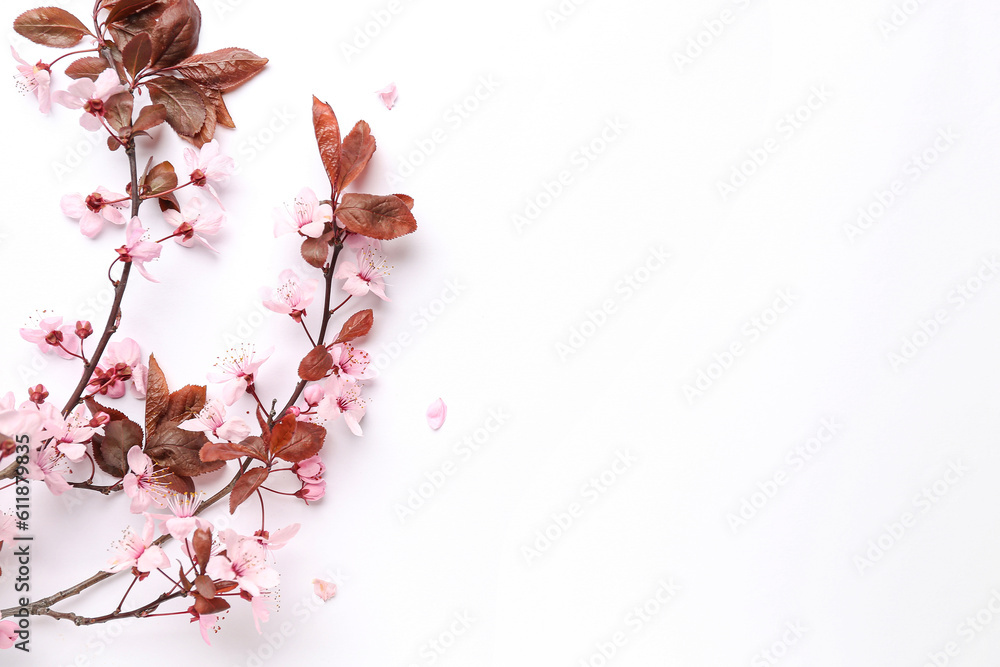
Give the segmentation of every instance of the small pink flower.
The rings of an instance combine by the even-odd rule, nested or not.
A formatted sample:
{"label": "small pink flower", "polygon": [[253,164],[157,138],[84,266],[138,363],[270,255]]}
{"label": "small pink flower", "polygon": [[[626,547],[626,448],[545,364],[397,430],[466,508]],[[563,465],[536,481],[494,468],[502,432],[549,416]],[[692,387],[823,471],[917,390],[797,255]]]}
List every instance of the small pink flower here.
{"label": "small pink flower", "polygon": [[364,415],[366,408],[360,397],[360,385],[343,380],[336,376],[332,376],[324,384],[325,396],[318,406],[317,411],[321,418],[332,421],[338,419],[342,414],[351,432],[358,436],[363,435],[359,422]]}
{"label": "small pink flower", "polygon": [[86,130],[95,131],[102,129],[102,120],[106,113],[106,103],[111,96],[126,89],[120,82],[117,72],[112,68],[101,73],[95,81],[86,78],[80,79],[69,85],[66,91],[57,91],[52,96],[52,100],[70,109],[83,109],[84,113],[79,122]]}
{"label": "small pink flower", "polygon": [[29,454],[29,461],[26,467],[28,472],[26,477],[33,480],[44,481],[48,489],[53,495],[58,496],[72,488],[62,475],[69,471],[65,463],[65,457],[54,447],[46,446],[33,450]]}
{"label": "small pink flower", "polygon": [[130,383],[136,398],[145,398],[148,373],[148,368],[142,363],[141,350],[137,342],[130,338],[125,338],[119,342],[109,344],[94,377],[89,384],[91,393],[105,395],[111,398],[121,398],[125,393],[126,383]]}
{"label": "small pink flower", "polygon": [[237,401],[249,387],[253,386],[255,375],[263,363],[269,358],[273,351],[273,347],[268,348],[264,353],[258,356],[251,346],[243,345],[232,352],[216,366],[220,368],[220,372],[212,372],[208,374],[209,381],[217,383],[224,383],[223,392],[223,400],[227,405],[231,405]]}
{"label": "small pink flower", "polygon": [[160,475],[155,469],[151,458],[144,453],[139,445],[134,445],[127,454],[127,460],[130,472],[125,475],[122,482],[125,493],[131,500],[130,508],[131,512],[137,514],[145,512],[154,500],[158,501],[166,495],[167,489],[160,479]]}
{"label": "small pink flower", "polygon": [[358,252],[356,262],[345,261],[338,268],[335,274],[336,279],[346,279],[343,288],[346,293],[359,297],[371,292],[385,301],[391,300],[385,294],[385,284],[384,277],[392,267],[387,265],[387,260],[381,252],[369,246]]}
{"label": "small pink flower", "polygon": [[177,540],[183,540],[190,536],[196,529],[211,529],[211,522],[194,515],[201,503],[201,498],[198,494],[186,493],[182,494],[174,493],[168,493],[165,497],[165,503],[170,509],[173,515],[154,515],[159,519],[163,519],[163,530]]}
{"label": "small pink flower", "polygon": [[0,621],[0,650],[12,648],[15,644],[16,640],[18,637],[18,627],[16,623],[8,620]]}
{"label": "small pink flower", "polygon": [[370,357],[368,353],[354,347],[348,343],[334,345],[330,350],[334,360],[332,371],[335,375],[348,382],[355,382],[359,379],[366,379],[372,376],[369,369]]}
{"label": "small pink flower", "polygon": [[322,478],[325,468],[318,454],[293,465],[293,471],[302,483],[302,487],[295,495],[307,502],[319,500],[324,496],[326,483]]}
{"label": "small pink flower", "polygon": [[323,235],[326,223],[333,221],[333,212],[330,204],[320,203],[316,194],[312,189],[305,187],[300,192],[293,205],[291,210],[274,209],[274,236],[277,237],[286,233],[297,232],[303,236],[314,238],[318,238]]}
{"label": "small pink flower", "polygon": [[225,184],[235,168],[235,163],[232,158],[222,155],[218,141],[214,139],[200,149],[188,148],[184,150],[184,158],[187,168],[191,170],[190,178],[193,185],[206,189],[221,207],[223,205],[212,183]]}
{"label": "small pink flower", "polygon": [[213,578],[237,582],[241,590],[254,596],[259,595],[262,589],[273,588],[279,584],[279,576],[277,572],[266,565],[264,549],[254,538],[248,538],[238,535],[232,530],[226,530],[221,533],[226,548],[225,555],[217,555],[210,558],[206,573]]}
{"label": "small pink flower", "polygon": [[148,573],[155,569],[170,566],[170,560],[159,546],[153,546],[154,536],[154,522],[152,517],[147,516],[145,525],[141,534],[137,534],[130,526],[126,529],[121,540],[114,545],[112,558],[108,560],[108,565],[105,569],[106,572],[115,573],[133,568],[142,573]]}
{"label": "small pink flower", "polygon": [[39,104],[39,110],[43,113],[49,113],[51,106],[51,92],[50,88],[51,76],[49,66],[40,61],[34,65],[29,64],[21,58],[12,45],[11,52],[18,65],[17,87],[26,93],[31,92],[37,97]]}
{"label": "small pink flower", "polygon": [[86,454],[86,444],[98,430],[90,426],[90,418],[86,413],[86,406],[80,405],[65,418],[55,407],[46,403],[42,408],[42,413],[46,416],[43,422],[42,438],[46,440],[51,438],[59,452],[66,456],[71,462],[80,462]]}
{"label": "small pink flower", "polygon": [[226,406],[217,399],[210,399],[198,416],[180,424],[179,428],[187,431],[209,433],[222,440],[233,442],[239,442],[250,435],[250,429],[241,418],[226,419]]}
{"label": "small pink flower", "polygon": [[165,221],[175,228],[174,240],[179,244],[185,247],[192,247],[196,241],[214,252],[218,252],[207,240],[204,236],[214,236],[220,231],[225,217],[223,213],[205,213],[202,209],[202,203],[198,198],[194,198],[182,207],[181,211],[170,209],[163,213]]}
{"label": "small pink flower", "polygon": [[447,414],[447,407],[442,398],[438,398],[428,409],[426,415],[428,423],[431,429],[436,430],[440,429],[445,421]]}
{"label": "small pink flower", "polygon": [[106,221],[119,226],[127,223],[122,212],[128,205],[128,199],[125,195],[114,193],[103,187],[98,187],[96,191],[85,197],[78,193],[64,195],[61,200],[61,210],[67,217],[79,220],[81,233],[90,238],[96,237],[100,233]]}
{"label": "small pink flower", "polygon": [[256,531],[254,537],[267,553],[284,547],[300,530],[300,524],[295,523],[271,533],[264,531]]}
{"label": "small pink flower", "polygon": [[218,628],[217,624],[219,617],[213,614],[207,615],[202,615],[195,613],[195,617],[191,618],[191,622],[198,622],[201,635],[206,644],[211,645],[209,636],[209,632],[217,633],[219,628]]}
{"label": "small pink flower", "polygon": [[63,325],[63,317],[49,317],[41,320],[37,328],[23,328],[19,330],[22,338],[27,341],[36,344],[41,351],[47,353],[52,352],[65,359],[72,359],[79,353],[81,341],[76,334],[76,328],[71,325]]}
{"label": "small pink flower", "polygon": [[143,277],[153,282],[160,282],[147,272],[144,266],[146,262],[159,258],[162,248],[160,244],[144,240],[147,231],[138,217],[133,217],[126,226],[126,244],[117,250],[121,260],[125,262],[131,262],[138,270]]}
{"label": "small pink flower", "polygon": [[398,92],[395,83],[390,83],[390,84],[376,92],[382,102],[388,110],[391,110],[394,106],[398,96]]}
{"label": "small pink flower", "polygon": [[306,313],[306,309],[312,302],[319,284],[318,280],[314,279],[301,280],[297,274],[291,269],[286,269],[279,274],[279,279],[283,284],[274,291],[274,298],[272,298],[272,290],[268,288],[262,288],[261,293],[264,306],[276,313],[289,315],[298,323]]}
{"label": "small pink flower", "polygon": [[312,582],[314,588],[314,592],[319,598],[325,602],[333,598],[337,593],[337,586],[335,583],[319,579],[313,579]]}

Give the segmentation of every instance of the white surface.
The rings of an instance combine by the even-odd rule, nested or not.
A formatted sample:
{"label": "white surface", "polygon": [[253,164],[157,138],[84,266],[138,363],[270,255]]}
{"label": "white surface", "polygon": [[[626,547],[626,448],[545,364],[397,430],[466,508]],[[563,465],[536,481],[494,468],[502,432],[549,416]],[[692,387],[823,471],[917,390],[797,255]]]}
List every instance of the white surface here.
{"label": "white surface", "polygon": [[[272,59],[266,73],[230,97],[238,129],[219,136],[243,168],[224,195],[232,217],[217,257],[170,247],[153,270],[163,283],[130,286],[123,332],[157,354],[173,383],[197,381],[259,306],[257,291],[297,258],[294,242],[271,238],[270,210],[324,180],[310,131],[309,94],[330,100],[344,126],[368,119],[380,145],[362,189],[414,195],[419,233],[392,244],[391,304],[376,304],[376,328],[366,347],[392,360],[367,390],[371,400],[362,440],[336,426],[326,451],[329,491],[322,504],[272,503],[276,523],[302,521],[304,531],[281,555],[281,608],[265,632],[291,634],[276,651],[255,633],[245,610],[231,614],[209,650],[183,618],[83,629],[43,619],[34,624],[32,662],[48,665],[174,664],[178,657],[233,666],[317,658],[332,665],[602,665],[601,645],[624,639],[607,665],[921,666],[954,642],[947,664],[972,667],[1000,660],[1000,620],[987,606],[1000,589],[997,331],[1000,281],[990,279],[962,306],[952,292],[999,256],[997,6],[992,2],[925,3],[891,35],[878,28],[904,2],[584,2],[554,28],[545,16],[558,2],[404,2],[368,46],[348,61],[340,47],[389,3],[264,3],[206,0],[202,51],[239,44]],[[117,235],[88,242],[58,211],[59,195],[125,182],[122,156],[93,150],[70,174],[56,174],[86,136],[65,109],[43,119],[8,86],[4,95],[4,215],[0,276],[5,286],[0,387],[24,391],[19,371],[37,358],[15,330],[35,308],[47,307],[75,319],[104,286],[103,271]],[[128,520],[125,501],[86,497],[75,507],[37,493],[36,592],[46,595],[98,569],[113,538]],[[252,333],[260,346],[281,345],[262,382],[266,394],[287,394],[303,347],[293,326],[273,317]],[[395,506],[449,461],[456,471],[412,517],[401,523]],[[895,370],[888,357],[940,309],[948,319],[911,360]],[[735,342],[744,350],[701,397],[689,402],[683,389]],[[844,229],[897,179],[902,191],[879,220],[852,241]],[[512,218],[564,170],[569,184],[520,234]],[[580,515],[542,555],[529,563],[522,549],[577,502]],[[557,349],[608,299],[616,310],[576,353],[561,358]],[[749,153],[774,148],[766,163],[725,201],[717,189]],[[786,483],[735,533],[727,517],[777,474]],[[679,68],[674,57],[727,9],[732,20],[692,63]],[[914,520],[870,568],[855,560],[908,512]],[[338,598],[314,610],[309,581],[328,572],[341,581]],[[837,434],[807,463],[792,452],[819,432],[824,419],[836,421]],[[585,486],[621,454],[635,459],[604,494]],[[600,136],[609,121],[624,128],[594,161],[581,160],[579,147]],[[507,420],[473,455],[461,444],[499,410]],[[925,172],[912,163],[944,130],[957,137]],[[760,335],[750,332],[783,290],[794,304]],[[427,429],[423,411],[439,395],[449,404],[449,419],[438,433]],[[933,502],[917,499],[955,463],[967,470]],[[387,178],[429,140],[434,151],[399,185]],[[499,83],[465,119],[450,109],[478,91],[482,77]],[[120,589],[64,605],[67,610],[108,611]],[[442,655],[429,647],[431,639],[447,642],[457,613],[473,621]],[[394,79],[401,90],[397,108],[387,112],[372,93]],[[44,378],[58,396],[70,391],[71,378],[53,363]],[[155,154],[179,163],[181,145],[160,132]],[[671,258],[648,276],[639,269],[661,247]],[[797,128],[782,120],[811,100],[815,108]],[[680,587],[666,604],[654,602],[661,580]],[[632,294],[618,282],[635,273],[648,281]],[[449,282],[462,287],[457,300],[438,311]],[[238,526],[250,531],[258,515],[247,507]],[[641,621],[633,609],[648,603],[654,613]],[[772,647],[784,656],[770,664],[761,652]]]}

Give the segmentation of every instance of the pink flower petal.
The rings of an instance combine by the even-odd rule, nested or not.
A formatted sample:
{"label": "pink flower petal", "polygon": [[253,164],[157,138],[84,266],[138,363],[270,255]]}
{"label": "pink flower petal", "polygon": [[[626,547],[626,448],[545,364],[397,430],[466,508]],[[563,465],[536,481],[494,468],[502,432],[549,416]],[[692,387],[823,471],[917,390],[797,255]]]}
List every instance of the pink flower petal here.
{"label": "pink flower petal", "polygon": [[445,421],[447,414],[447,406],[440,397],[429,407],[426,413],[428,424],[433,430],[439,430]]}
{"label": "pink flower petal", "polygon": [[337,585],[334,583],[319,579],[312,579],[315,594],[325,602],[329,600],[335,596],[337,592]]}
{"label": "pink flower petal", "polygon": [[391,110],[394,106],[398,96],[397,88],[395,83],[391,83],[379,91],[376,91],[381,100],[388,110]]}

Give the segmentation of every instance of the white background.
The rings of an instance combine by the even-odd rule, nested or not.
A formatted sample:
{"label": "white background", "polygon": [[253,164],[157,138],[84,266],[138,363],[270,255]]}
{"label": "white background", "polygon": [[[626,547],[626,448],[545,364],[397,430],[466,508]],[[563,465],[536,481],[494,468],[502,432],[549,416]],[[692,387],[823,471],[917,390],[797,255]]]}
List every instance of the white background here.
{"label": "white background", "polygon": [[[589,0],[553,20],[558,2],[471,3],[447,1],[337,3],[205,0],[201,51],[241,45],[271,59],[266,72],[228,98],[239,129],[218,134],[242,168],[223,194],[231,216],[217,255],[170,246],[152,270],[163,282],[130,284],[122,331],[156,354],[173,385],[200,381],[236,335],[279,348],[260,379],[265,395],[287,396],[306,345],[290,320],[261,317],[258,291],[286,267],[304,268],[291,237],[273,240],[270,213],[305,186],[324,187],[309,116],[311,93],[331,102],[344,128],[368,119],[380,147],[360,190],[415,196],[418,233],[391,243],[390,303],[375,303],[376,327],[363,345],[383,361],[359,440],[337,423],[324,452],[329,490],[322,503],[272,502],[274,526],[301,521],[301,535],[280,553],[280,609],[259,637],[245,608],[229,613],[209,650],[183,617],[81,629],[46,618],[34,622],[32,661],[46,665],[174,664],[180,658],[228,665],[285,664],[308,659],[335,665],[718,665],[856,666],[987,665],[1000,656],[1000,581],[998,424],[1000,288],[989,262],[998,259],[998,6],[985,0],[955,3],[903,0],[672,2]],[[61,194],[125,183],[124,155],[93,148],[73,113],[61,108],[45,119],[9,85],[4,94],[4,213],[0,268],[4,291],[0,387],[17,391],[43,380],[59,398],[71,391],[75,369],[53,357],[37,376],[32,369],[42,358],[16,332],[36,309],[47,308],[75,321],[106,288],[105,268],[121,240],[120,228],[86,240],[57,208]],[[130,521],[126,499],[77,494],[58,499],[35,487],[33,584],[40,597],[101,568],[107,547]],[[107,613],[123,591],[122,581],[59,607],[83,613]],[[139,151],[181,164],[181,144],[160,129]],[[320,607],[311,596],[310,580],[324,575],[340,582],[339,596]],[[634,461],[599,495],[588,485],[621,455]],[[470,457],[464,444],[499,411],[506,422]],[[440,395],[451,409],[443,430],[430,432],[423,411]],[[807,461],[795,452],[819,433],[825,419],[838,425]],[[400,86],[398,106],[387,112],[373,92],[393,80]],[[404,521],[398,513],[413,492],[430,496]],[[248,532],[260,518],[248,503],[235,525]],[[52,56],[9,33],[27,59]],[[438,489],[425,484],[450,461],[453,472]],[[697,397],[684,394],[702,372],[713,375]],[[553,199],[545,190],[565,170],[567,186]],[[644,268],[654,251],[671,255],[657,271]],[[782,292],[793,304],[779,315],[769,310]],[[753,174],[724,197],[735,170]],[[655,599],[663,581],[678,588],[667,602]],[[442,306],[449,284],[460,286],[457,298]],[[627,275],[642,282],[637,292],[621,287]],[[878,215],[857,227],[859,207]],[[731,364],[723,352],[742,343]],[[166,230],[151,210],[146,223]],[[0,600],[10,602],[9,573]]]}

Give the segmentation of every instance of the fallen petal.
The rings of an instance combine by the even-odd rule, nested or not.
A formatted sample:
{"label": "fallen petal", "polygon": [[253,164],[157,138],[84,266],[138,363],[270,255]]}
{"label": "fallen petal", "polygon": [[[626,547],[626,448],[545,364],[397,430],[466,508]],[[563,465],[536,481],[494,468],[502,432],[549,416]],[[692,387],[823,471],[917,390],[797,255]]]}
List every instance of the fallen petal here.
{"label": "fallen petal", "polygon": [[314,593],[325,602],[329,600],[335,596],[337,592],[337,585],[334,583],[319,579],[313,579]]}
{"label": "fallen petal", "polygon": [[428,408],[426,416],[427,416],[428,425],[434,430],[439,430],[445,421],[447,414],[447,406],[440,397]]}

